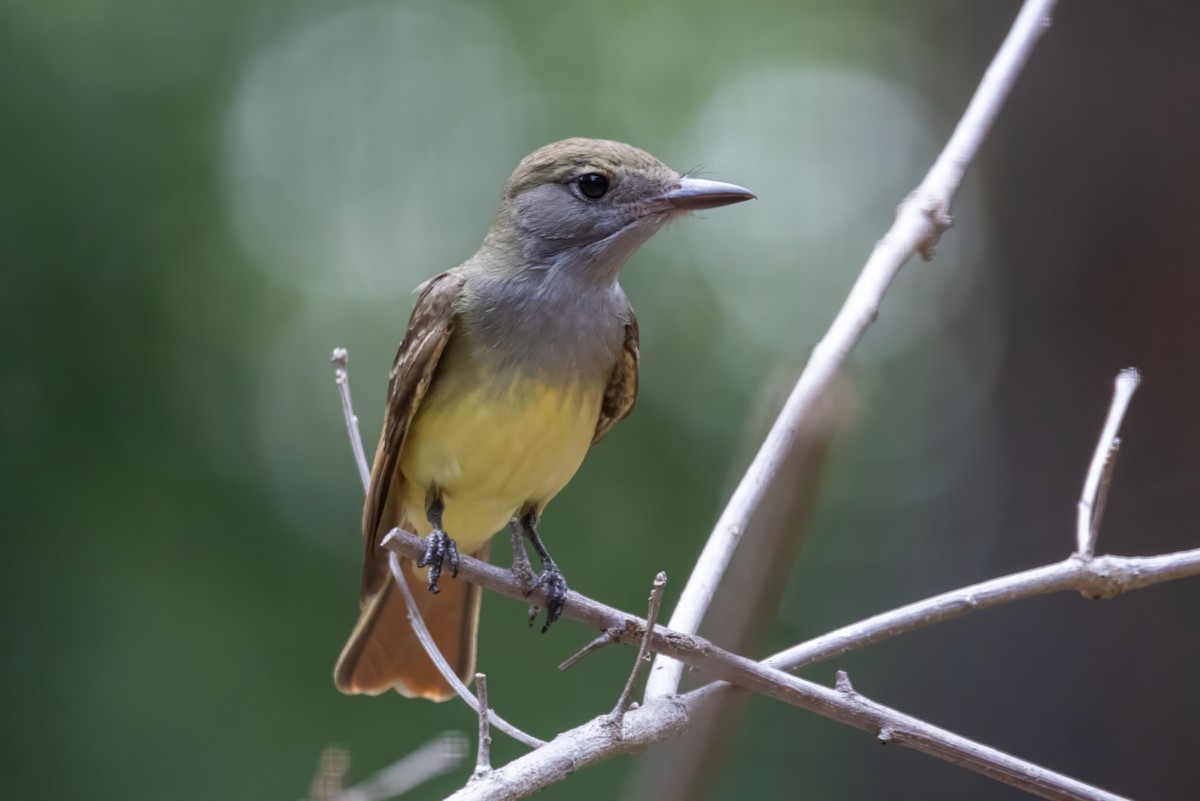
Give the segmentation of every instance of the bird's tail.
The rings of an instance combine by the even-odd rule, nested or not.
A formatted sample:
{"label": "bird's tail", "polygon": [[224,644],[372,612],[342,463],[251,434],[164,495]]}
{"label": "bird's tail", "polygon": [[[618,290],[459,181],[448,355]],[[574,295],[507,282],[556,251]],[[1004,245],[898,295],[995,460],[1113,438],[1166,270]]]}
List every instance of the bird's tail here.
{"label": "bird's tail", "polygon": [[[390,575],[378,592],[364,603],[360,617],[334,668],[334,682],[342,693],[376,695],[392,689],[407,697],[421,697],[436,701],[446,700],[456,695],[419,642],[408,620],[406,602]],[[425,623],[444,657],[464,683],[469,683],[474,672],[481,593],[479,586],[443,574],[438,595],[428,592],[424,571],[416,571],[411,560],[403,558],[402,569]],[[489,552],[486,546],[473,556],[486,560]]]}

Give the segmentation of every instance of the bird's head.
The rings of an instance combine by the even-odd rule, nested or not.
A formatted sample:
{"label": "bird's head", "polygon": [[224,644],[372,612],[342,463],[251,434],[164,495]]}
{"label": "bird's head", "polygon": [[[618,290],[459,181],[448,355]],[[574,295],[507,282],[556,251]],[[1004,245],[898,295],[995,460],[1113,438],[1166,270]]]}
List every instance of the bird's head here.
{"label": "bird's head", "polygon": [[500,212],[484,247],[506,252],[508,262],[519,261],[521,269],[566,269],[610,282],[631,254],[670,219],[691,211],[713,208],[752,199],[755,195],[740,186],[683,176],[653,156],[631,145],[605,140],[573,138],[546,145],[524,158],[510,177],[504,189]]}

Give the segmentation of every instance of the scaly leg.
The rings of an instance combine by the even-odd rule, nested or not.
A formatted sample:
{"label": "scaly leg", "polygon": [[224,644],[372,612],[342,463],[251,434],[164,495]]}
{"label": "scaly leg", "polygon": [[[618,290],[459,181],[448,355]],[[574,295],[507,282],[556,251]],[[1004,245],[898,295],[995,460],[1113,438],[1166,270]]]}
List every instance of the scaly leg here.
{"label": "scaly leg", "polygon": [[427,518],[433,528],[427,539],[426,551],[416,565],[421,568],[429,566],[429,591],[435,594],[440,592],[438,584],[444,563],[448,559],[451,576],[456,577],[459,569],[460,559],[456,544],[443,529],[442,520],[444,504],[440,496],[435,494],[427,505]]}
{"label": "scaly leg", "polygon": [[[551,625],[561,617],[565,604],[568,587],[563,575],[546,549],[537,532],[537,514],[535,510],[528,512],[520,518],[521,528],[540,558],[542,571],[536,578],[533,585],[527,594],[540,587],[544,589],[546,597],[546,619],[541,632],[546,633]],[[530,626],[534,624],[536,610],[530,617]]]}

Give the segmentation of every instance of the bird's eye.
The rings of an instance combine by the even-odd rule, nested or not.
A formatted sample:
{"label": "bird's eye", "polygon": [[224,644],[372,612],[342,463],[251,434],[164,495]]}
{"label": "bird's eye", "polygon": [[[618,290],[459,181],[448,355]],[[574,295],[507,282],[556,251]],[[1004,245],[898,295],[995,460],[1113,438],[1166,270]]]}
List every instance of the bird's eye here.
{"label": "bird's eye", "polygon": [[576,182],[580,192],[587,198],[595,200],[605,195],[609,189],[609,180],[603,175],[595,173],[589,173],[579,177]]}

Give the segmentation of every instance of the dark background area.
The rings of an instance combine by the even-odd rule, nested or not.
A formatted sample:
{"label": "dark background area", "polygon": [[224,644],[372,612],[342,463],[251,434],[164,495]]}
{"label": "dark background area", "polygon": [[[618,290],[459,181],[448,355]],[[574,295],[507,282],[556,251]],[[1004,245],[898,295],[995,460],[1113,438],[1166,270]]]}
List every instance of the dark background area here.
{"label": "dark background area", "polygon": [[[190,5],[127,1],[5,4],[0,10],[0,265],[0,319],[8,346],[0,376],[4,789],[11,798],[300,798],[327,743],[350,747],[357,781],[446,729],[474,730],[465,705],[340,697],[329,672],[356,615],[360,496],[327,359],[333,345],[349,346],[355,398],[370,452],[380,421],[385,376],[419,280],[468,257],[483,236],[504,178],[525,152],[568,134],[630,140],[679,168],[751,186],[760,200],[671,227],[635,256],[622,281],[642,320],[643,386],[637,410],[590,458],[546,517],[543,532],[576,590],[639,612],[655,571],[668,572],[668,611],[781,394],[823,331],[897,204],[931,164],[1016,12],[1016,2],[564,4],[217,1]],[[1146,376],[1128,416],[1099,551],[1137,555],[1200,547],[1195,515],[1199,485],[1200,203],[1200,8],[1191,2],[1064,1],[972,169],[936,261],[907,266],[846,372],[852,398],[778,615],[755,656],[929,594],[1064,558],[1073,547],[1075,504],[1118,368],[1136,364]],[[823,683],[844,667],[861,693],[942,726],[1123,795],[1161,799],[1193,797],[1200,693],[1200,582],[1185,580],[1100,603],[1065,594],[1021,602],[922,630],[807,671]],[[751,698],[729,723],[735,745],[715,763],[710,797],[1024,798],[1014,790],[777,703]],[[545,638],[525,628],[523,606],[486,598],[480,652],[495,707],[520,726],[545,737],[611,708],[633,653],[609,648],[562,675],[553,667],[594,634],[566,621]],[[635,760],[620,759],[586,770],[540,797],[595,799],[636,794]],[[464,781],[465,769],[411,795],[439,799]],[[498,763],[521,752],[498,738]]]}

